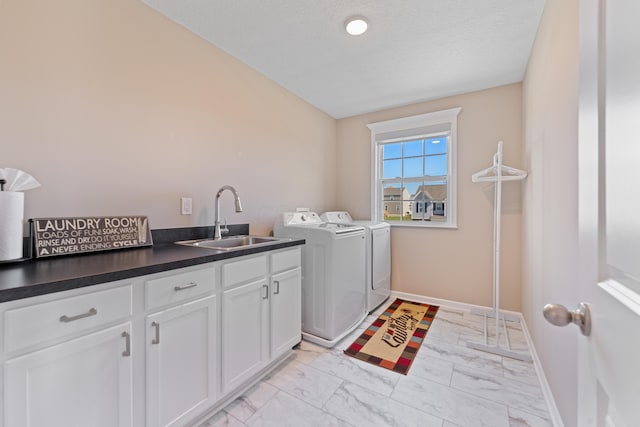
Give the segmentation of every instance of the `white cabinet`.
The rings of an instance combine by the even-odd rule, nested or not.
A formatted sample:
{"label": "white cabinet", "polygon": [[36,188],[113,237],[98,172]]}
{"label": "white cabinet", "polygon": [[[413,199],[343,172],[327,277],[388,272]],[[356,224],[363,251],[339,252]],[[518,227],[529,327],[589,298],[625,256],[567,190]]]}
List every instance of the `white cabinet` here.
{"label": "white cabinet", "polygon": [[273,275],[272,278],[270,305],[271,358],[276,358],[284,353],[301,341],[301,269],[299,267],[286,272]]}
{"label": "white cabinet", "polygon": [[76,336],[111,322],[130,317],[132,312],[132,287],[128,285],[71,296],[38,303],[30,303],[26,299],[22,304],[5,312],[3,317],[5,328],[5,352],[13,352],[46,345],[54,342],[58,339]]}
{"label": "white cabinet", "polygon": [[222,341],[221,345],[222,357],[222,390],[225,395],[248,380],[267,365],[269,354],[268,324],[269,292],[269,283],[267,277],[267,255],[254,256],[244,257],[238,260],[224,263],[221,267],[221,274],[223,287],[222,300]]}
{"label": "white cabinet", "polygon": [[300,248],[295,249],[276,252],[269,255],[254,256],[227,263],[222,266],[222,280],[224,288],[222,302],[222,373],[223,393],[227,393],[245,383],[273,361],[284,354],[301,340],[301,293]]}
{"label": "white cabinet", "polygon": [[300,342],[302,333],[301,328],[301,248],[295,248],[272,253],[270,258],[271,280],[271,290],[272,294],[270,311],[271,358],[275,359]]}
{"label": "white cabinet", "polygon": [[153,427],[183,425],[216,402],[217,396],[217,331],[219,324],[217,316],[216,268],[210,264],[204,266],[188,268],[154,275],[145,281],[145,305],[147,309],[145,321],[146,391],[146,426]]}
{"label": "white cabinet", "polygon": [[216,399],[216,371],[217,361],[215,344],[217,323],[216,314],[216,296],[209,297],[184,304],[147,316],[146,321],[147,425],[151,427],[175,425],[183,425],[185,420],[192,418],[215,403]]}
{"label": "white cabinet", "polygon": [[182,426],[195,423],[208,412],[216,409],[252,383],[281,360],[301,338],[301,288],[300,247],[295,247],[261,253],[139,277],[126,281],[109,283],[0,304],[0,381],[3,385],[0,394],[0,427],[45,427],[54,426],[75,427]]}
{"label": "white cabinet", "polygon": [[1,311],[4,334],[2,358],[4,371],[3,390],[4,426],[32,427],[47,426],[132,426],[132,398],[133,391],[131,350],[132,340],[132,288],[130,284],[114,283],[107,289],[91,292],[84,289],[76,292],[56,294],[4,304]]}
{"label": "white cabinet", "polygon": [[266,278],[223,291],[223,313],[222,322],[223,326],[222,339],[222,388],[224,393],[228,393],[236,387],[241,385],[266,366],[268,359],[268,286]]}
{"label": "white cabinet", "polygon": [[149,278],[145,282],[145,306],[148,310],[152,310],[172,305],[174,306],[182,302],[195,299],[212,293],[216,291],[215,268],[210,264],[202,267],[182,269],[155,275]]}
{"label": "white cabinet", "polygon": [[123,427],[132,425],[132,370],[130,352],[131,324],[129,322],[95,332],[37,351],[4,362],[4,396],[4,426],[45,427],[55,426],[76,427]]}

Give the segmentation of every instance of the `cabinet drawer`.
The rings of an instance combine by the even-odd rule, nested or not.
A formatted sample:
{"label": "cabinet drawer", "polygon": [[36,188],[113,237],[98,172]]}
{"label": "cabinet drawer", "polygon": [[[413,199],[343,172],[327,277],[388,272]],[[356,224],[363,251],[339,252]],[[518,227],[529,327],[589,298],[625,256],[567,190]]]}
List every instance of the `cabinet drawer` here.
{"label": "cabinet drawer", "polygon": [[215,291],[215,268],[212,266],[206,268],[174,274],[149,280],[145,284],[146,308],[151,309],[194,298]]}
{"label": "cabinet drawer", "polygon": [[222,267],[222,278],[223,286],[226,287],[254,279],[261,278],[267,275],[267,259],[266,255],[263,255],[224,264]]}
{"label": "cabinet drawer", "polygon": [[272,273],[275,273],[295,268],[301,266],[301,255],[300,248],[295,248],[295,249],[279,252],[273,253],[271,256],[271,269]]}
{"label": "cabinet drawer", "polygon": [[9,310],[5,312],[5,324],[6,350],[10,352],[66,336],[70,336],[95,327],[128,317],[132,316],[132,289],[130,285],[110,289]]}

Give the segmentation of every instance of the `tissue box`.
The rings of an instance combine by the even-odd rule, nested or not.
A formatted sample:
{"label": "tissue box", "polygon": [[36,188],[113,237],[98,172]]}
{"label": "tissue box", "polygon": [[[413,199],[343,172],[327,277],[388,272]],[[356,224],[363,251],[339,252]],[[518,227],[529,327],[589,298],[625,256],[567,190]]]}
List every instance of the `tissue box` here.
{"label": "tissue box", "polygon": [[24,192],[0,191],[0,261],[5,261],[21,259],[23,256],[23,227],[24,205]]}

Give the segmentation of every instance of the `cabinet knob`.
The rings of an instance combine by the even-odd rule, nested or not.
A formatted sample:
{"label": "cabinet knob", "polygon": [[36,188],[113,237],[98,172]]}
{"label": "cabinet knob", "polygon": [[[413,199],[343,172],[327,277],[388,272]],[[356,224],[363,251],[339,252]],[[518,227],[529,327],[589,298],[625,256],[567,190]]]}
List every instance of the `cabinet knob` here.
{"label": "cabinet knob", "polygon": [[179,291],[189,289],[197,286],[197,283],[193,282],[190,282],[190,283],[177,286],[173,287],[175,291]]}
{"label": "cabinet knob", "polygon": [[85,318],[96,315],[98,313],[96,308],[92,308],[86,313],[85,313],[73,316],[62,315],[59,319],[61,322],[66,323]]}
{"label": "cabinet knob", "polygon": [[128,332],[124,331],[121,335],[125,340],[125,349],[122,354],[123,357],[129,357],[131,354],[131,348],[130,335]]}
{"label": "cabinet knob", "polygon": [[159,344],[160,342],[160,324],[157,322],[153,321],[151,324],[152,327],[155,328],[155,336],[153,340],[152,338],[151,344]]}

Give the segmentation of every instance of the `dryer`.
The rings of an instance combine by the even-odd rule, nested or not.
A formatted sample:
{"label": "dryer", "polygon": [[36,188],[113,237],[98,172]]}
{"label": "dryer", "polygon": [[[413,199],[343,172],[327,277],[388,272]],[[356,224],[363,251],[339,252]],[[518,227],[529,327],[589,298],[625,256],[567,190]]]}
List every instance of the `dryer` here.
{"label": "dryer", "polygon": [[367,312],[373,311],[389,298],[391,291],[391,261],[390,238],[390,225],[385,222],[367,221],[353,220],[350,214],[344,211],[333,211],[322,214],[321,219],[327,223],[348,224],[362,226],[366,228],[366,290]]}
{"label": "dryer", "polygon": [[365,227],[357,225],[325,223],[317,213],[308,211],[286,212],[274,226],[274,237],[304,238],[306,243],[302,248],[302,321],[303,339],[327,347],[332,347],[345,336],[358,327],[366,316],[365,269]]}

